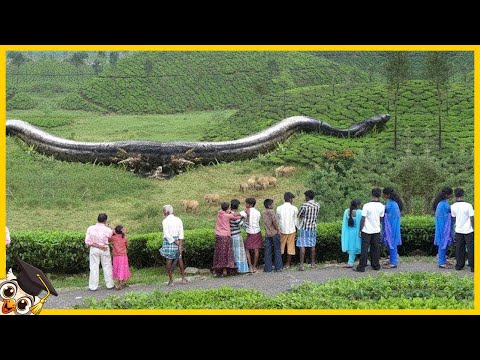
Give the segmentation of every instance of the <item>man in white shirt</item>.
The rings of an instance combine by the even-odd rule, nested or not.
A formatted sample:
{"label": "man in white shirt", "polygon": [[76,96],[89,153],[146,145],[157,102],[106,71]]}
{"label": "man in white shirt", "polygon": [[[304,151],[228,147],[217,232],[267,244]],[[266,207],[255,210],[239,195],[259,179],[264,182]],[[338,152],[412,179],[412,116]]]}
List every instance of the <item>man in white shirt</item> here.
{"label": "man in white shirt", "polygon": [[89,248],[89,261],[90,265],[89,286],[89,291],[97,291],[99,280],[99,266],[101,262],[105,282],[108,289],[113,289],[115,288],[112,271],[112,262],[108,240],[113,235],[113,230],[106,225],[107,219],[107,214],[104,213],[100,213],[97,218],[97,223],[89,227],[86,232],[85,243]]}
{"label": "man in white shirt", "polygon": [[361,253],[359,264],[353,271],[364,272],[367,264],[367,258],[369,246],[370,246],[371,262],[372,268],[375,270],[379,270],[381,266],[379,261],[380,257],[380,251],[381,229],[380,220],[384,217],[385,211],[385,206],[380,201],[380,199],[382,192],[380,188],[374,188],[372,191],[372,201],[365,204],[362,209],[362,219],[360,223],[360,237],[362,238]]}
{"label": "man in white shirt", "polygon": [[296,197],[290,192],[286,192],[284,195],[284,204],[278,206],[276,210],[276,214],[280,228],[281,238],[281,253],[283,256],[285,249],[285,245],[287,248],[287,261],[284,269],[290,268],[292,255],[295,255],[295,239],[298,226],[298,211],[297,207],[293,205],[293,199]]}
{"label": "man in white shirt", "polygon": [[174,283],[173,275],[174,267],[173,262],[178,261],[179,266],[182,279],[180,283],[187,283],[185,276],[183,259],[182,257],[184,234],[183,223],[181,219],[173,215],[173,207],[170,205],[164,205],[163,210],[164,220],[162,221],[163,231],[163,243],[159,253],[166,258],[166,270],[169,277],[168,285],[172,286]]}
{"label": "man in white shirt", "polygon": [[456,258],[455,270],[462,270],[465,265],[465,245],[467,246],[468,266],[470,266],[471,272],[474,272],[474,211],[472,205],[463,200],[464,194],[464,190],[461,188],[455,188],[454,193],[457,201],[451,205],[451,213],[452,219],[455,224],[455,236]]}

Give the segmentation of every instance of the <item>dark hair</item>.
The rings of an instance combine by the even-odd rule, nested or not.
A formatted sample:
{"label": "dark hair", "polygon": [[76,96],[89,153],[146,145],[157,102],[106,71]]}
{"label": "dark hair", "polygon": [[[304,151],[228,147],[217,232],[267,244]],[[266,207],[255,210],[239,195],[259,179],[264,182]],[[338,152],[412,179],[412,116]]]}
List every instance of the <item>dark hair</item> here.
{"label": "dark hair", "polygon": [[266,199],[265,198],[264,203],[265,208],[269,208],[269,206],[273,204],[274,200],[272,199]]}
{"label": "dark hair", "polygon": [[439,203],[446,198],[447,195],[449,195],[453,194],[453,191],[451,187],[444,187],[436,196],[433,202],[432,207],[433,211],[436,211],[436,209]]}
{"label": "dark hair", "polygon": [[97,221],[100,223],[102,223],[106,221],[108,217],[107,218],[107,214],[103,213],[100,213],[97,218]]}
{"label": "dark hair", "polygon": [[291,199],[295,198],[295,195],[293,193],[289,192],[285,192],[284,195],[284,201],[286,202],[290,202]]}
{"label": "dark hair", "polygon": [[226,202],[222,202],[221,205],[221,209],[224,211],[228,210],[228,209],[230,205],[230,204]]}
{"label": "dark hair", "polygon": [[461,188],[456,188],[454,191],[455,197],[463,197],[464,195],[464,190]]}
{"label": "dark hair", "polygon": [[245,202],[253,207],[254,207],[256,203],[256,199],[254,198],[247,198],[245,201]]}
{"label": "dark hair", "polygon": [[351,203],[349,213],[348,226],[350,227],[354,227],[355,225],[354,219],[353,219],[352,215],[352,211],[358,209],[359,204],[360,206],[361,201],[357,199],[353,199]]}
{"label": "dark hair", "polygon": [[382,192],[380,188],[374,188],[371,193],[373,197],[379,198],[380,197]]}
{"label": "dark hair", "polygon": [[383,189],[383,194],[389,195],[389,197],[390,199],[395,201],[398,205],[401,212],[403,209],[403,203],[401,199],[400,198],[399,194],[395,192],[393,188],[389,187],[387,187]]}
{"label": "dark hair", "polygon": [[230,208],[234,210],[238,209],[239,205],[240,205],[240,201],[237,199],[232,199],[231,201]]}
{"label": "dark hair", "polygon": [[120,224],[116,226],[115,229],[115,233],[118,234],[122,235],[122,237],[124,237],[124,233],[122,231],[123,227],[124,226]]}
{"label": "dark hair", "polygon": [[308,190],[303,194],[310,200],[314,199],[315,195],[315,194],[312,190]]}

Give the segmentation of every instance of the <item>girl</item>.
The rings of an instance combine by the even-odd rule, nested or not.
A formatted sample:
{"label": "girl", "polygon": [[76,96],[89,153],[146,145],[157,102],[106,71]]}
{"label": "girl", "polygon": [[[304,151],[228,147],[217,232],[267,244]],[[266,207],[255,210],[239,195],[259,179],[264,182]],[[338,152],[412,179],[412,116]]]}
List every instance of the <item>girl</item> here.
{"label": "girl", "polygon": [[389,263],[384,265],[385,268],[396,268],[398,265],[398,252],[397,247],[402,244],[400,229],[401,212],[403,209],[403,203],[397,193],[390,187],[383,188],[383,196],[387,201],[385,205],[385,214],[383,224],[383,240],[389,251],[390,255]]}
{"label": "girl", "polygon": [[435,213],[435,232],[434,245],[438,245],[438,264],[439,268],[449,269],[453,266],[446,262],[446,252],[448,247],[453,241],[451,215],[451,209],[448,200],[453,196],[453,190],[449,187],[444,187],[437,195],[433,202],[432,208]]}
{"label": "girl", "polygon": [[363,210],[359,209],[361,203],[360,200],[354,199],[351,203],[350,208],[347,208],[344,212],[342,225],[341,242],[343,252],[347,252],[349,255],[348,263],[345,267],[349,268],[353,268],[354,263],[356,254],[360,254],[361,250],[361,239],[359,235],[360,229],[360,224],[362,216],[362,211]]}
{"label": "girl", "polygon": [[114,230],[114,234],[109,238],[109,242],[113,244],[113,278],[119,280],[118,284],[115,286],[117,291],[124,287],[128,286],[125,280],[131,277],[131,274],[129,268],[127,253],[128,244],[128,240],[126,236],[126,229],[121,225],[117,225]]}

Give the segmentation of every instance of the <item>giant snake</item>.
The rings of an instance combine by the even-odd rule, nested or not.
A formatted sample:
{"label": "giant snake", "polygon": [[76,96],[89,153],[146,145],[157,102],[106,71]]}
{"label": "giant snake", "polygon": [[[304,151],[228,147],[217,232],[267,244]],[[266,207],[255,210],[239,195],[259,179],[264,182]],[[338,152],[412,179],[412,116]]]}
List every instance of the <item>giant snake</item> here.
{"label": "giant snake", "polygon": [[74,141],[54,136],[22,120],[6,120],[6,134],[17,136],[41,153],[48,155],[60,160],[109,164],[119,162],[123,159],[118,157],[119,151],[128,156],[141,156],[146,159],[152,168],[169,164],[173,156],[181,157],[187,154],[194,154],[197,163],[207,164],[218,161],[229,161],[252,158],[260,154],[271,150],[284,140],[294,133],[303,131],[321,133],[339,137],[357,137],[363,135],[375,127],[384,125],[390,118],[390,114],[380,114],[366,119],[355,124],[346,129],[338,129],[323,121],[308,116],[295,116],[289,117],[260,132],[237,140],[213,142],[166,142],[144,141],[86,142]]}

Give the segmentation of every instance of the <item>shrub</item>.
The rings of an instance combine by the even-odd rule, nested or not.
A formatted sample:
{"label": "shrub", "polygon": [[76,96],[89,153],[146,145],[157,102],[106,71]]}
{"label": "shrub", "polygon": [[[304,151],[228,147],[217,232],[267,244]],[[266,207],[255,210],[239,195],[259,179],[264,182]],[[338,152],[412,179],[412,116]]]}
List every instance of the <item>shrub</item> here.
{"label": "shrub", "polygon": [[[47,272],[60,273],[78,273],[88,270],[88,250],[84,244],[85,233],[81,232],[43,231],[11,231],[12,244],[7,250],[7,265],[15,267],[12,258],[13,254]],[[427,216],[408,216],[402,218],[402,235],[403,245],[398,248],[400,256],[417,255],[436,255],[438,249],[433,245],[434,231],[434,218]],[[128,253],[130,265],[139,268],[165,265],[165,259],[159,255],[159,250],[163,242],[162,233],[154,233],[129,235],[129,246]],[[208,268],[212,267],[215,238],[214,229],[185,230],[185,253],[184,258],[186,266],[193,266],[201,268]],[[341,221],[334,222],[321,222],[317,229],[317,260],[321,262],[328,261],[345,262],[348,254],[342,252],[340,244]],[[260,263],[263,263],[263,250],[260,254]],[[386,248],[382,247],[383,254],[386,255]],[[294,261],[298,261],[298,251]],[[449,253],[453,256],[453,248]]]}
{"label": "shrub", "polygon": [[32,98],[28,95],[24,93],[20,93],[7,100],[7,110],[26,110],[35,108],[37,105],[37,101]]}
{"label": "shrub", "polygon": [[218,289],[178,291],[170,292],[155,291],[150,293],[129,293],[122,297],[113,296],[100,300],[89,298],[75,308],[106,309],[462,309],[473,308],[473,277],[462,277],[452,274],[426,273],[401,273],[397,274],[380,274],[375,277],[368,276],[357,279],[348,278],[332,280],[323,284],[313,283],[306,283],[290,291],[281,293],[273,297],[269,297],[258,291],[247,289],[235,289],[224,287]]}

